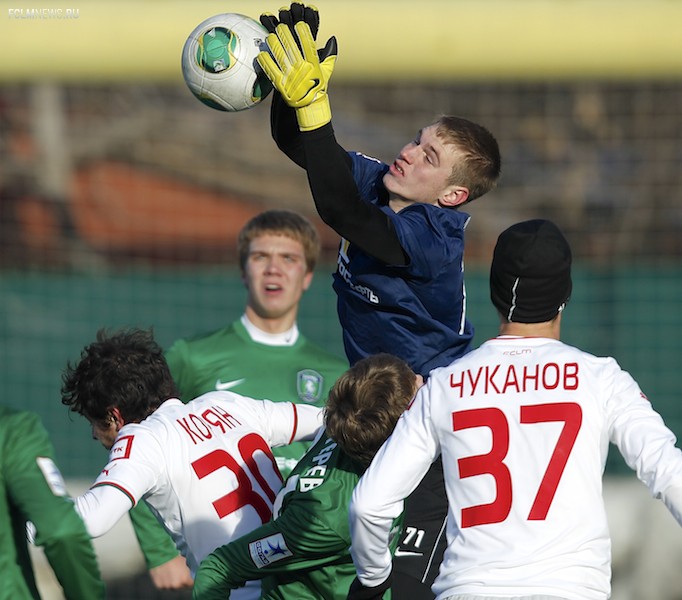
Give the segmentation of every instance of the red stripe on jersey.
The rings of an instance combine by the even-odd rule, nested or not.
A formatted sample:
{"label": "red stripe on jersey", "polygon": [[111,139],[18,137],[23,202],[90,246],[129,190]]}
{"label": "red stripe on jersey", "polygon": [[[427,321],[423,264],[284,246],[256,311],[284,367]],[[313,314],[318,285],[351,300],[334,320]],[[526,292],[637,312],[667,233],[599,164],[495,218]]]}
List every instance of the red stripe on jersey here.
{"label": "red stripe on jersey", "polygon": [[298,416],[296,404],[292,403],[291,405],[292,405],[294,413],[294,424],[291,437],[289,441],[289,444],[293,442],[297,431],[298,425]]}
{"label": "red stripe on jersey", "polygon": [[103,486],[110,486],[116,488],[128,497],[134,507],[137,503],[133,495],[129,492],[123,487],[118,484],[111,482],[100,482],[93,485],[92,488]]}

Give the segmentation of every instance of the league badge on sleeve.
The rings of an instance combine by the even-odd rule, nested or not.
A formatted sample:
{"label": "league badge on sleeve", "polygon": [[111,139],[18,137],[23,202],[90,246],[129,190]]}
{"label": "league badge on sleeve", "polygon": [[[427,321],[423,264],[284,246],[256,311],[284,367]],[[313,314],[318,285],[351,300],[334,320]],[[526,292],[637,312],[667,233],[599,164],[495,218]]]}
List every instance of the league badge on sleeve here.
{"label": "league badge on sleeve", "polygon": [[249,544],[249,551],[254,564],[259,568],[266,567],[272,563],[294,555],[288,548],[282,534],[278,533],[255,541]]}
{"label": "league badge on sleeve", "polygon": [[36,462],[42,473],[52,493],[57,496],[66,496],[67,494],[65,483],[61,473],[56,465],[50,457],[37,457]]}

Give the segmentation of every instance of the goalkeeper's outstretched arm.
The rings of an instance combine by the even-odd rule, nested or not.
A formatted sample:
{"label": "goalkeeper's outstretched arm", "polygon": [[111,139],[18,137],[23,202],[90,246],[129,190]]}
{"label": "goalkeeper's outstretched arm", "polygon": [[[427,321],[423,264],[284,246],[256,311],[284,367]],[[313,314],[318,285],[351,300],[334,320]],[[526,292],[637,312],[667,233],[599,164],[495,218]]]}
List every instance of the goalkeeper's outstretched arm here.
{"label": "goalkeeper's outstretched arm", "polygon": [[349,155],[336,141],[331,123],[315,131],[303,134],[299,129],[294,110],[286,104],[279,94],[275,91],[271,109],[271,126],[273,138],[278,146],[293,162],[306,169],[311,190],[318,214],[322,220],[344,238],[357,245],[370,255],[388,264],[405,265],[407,260],[392,223],[388,216],[377,207],[363,201],[360,197],[352,173],[352,167]]}
{"label": "goalkeeper's outstretched arm", "polygon": [[270,115],[272,136],[278,148],[296,164],[305,169],[305,158],[302,139],[295,113],[295,109],[289,107],[278,92],[274,90],[272,99]]}
{"label": "goalkeeper's outstretched arm", "polygon": [[[295,109],[287,105],[278,90],[273,90],[270,115],[272,136],[279,149],[298,165],[305,168],[305,156]],[[295,36],[294,26],[298,22],[303,21],[308,24],[312,37],[316,40],[319,27],[319,15],[316,8],[312,6],[306,6],[301,3],[293,2],[289,8],[281,8],[277,16],[265,12],[260,17],[260,21],[269,33],[275,34],[277,26],[281,24],[287,25]]]}
{"label": "goalkeeper's outstretched arm", "polygon": [[275,90],[271,112],[271,124],[273,136],[278,146],[295,162],[306,169],[316,207],[321,219],[347,240],[355,244],[368,254],[388,264],[404,266],[408,262],[390,217],[377,206],[366,202],[361,197],[353,177],[351,158],[336,141],[331,124],[331,110],[327,90],[337,57],[337,40],[332,36],[323,48],[318,51],[315,42],[319,21],[318,12],[293,2],[290,8],[281,10],[278,19],[271,15],[261,15],[260,21],[270,33],[267,38],[268,51],[259,53],[258,62],[272,83]]}
{"label": "goalkeeper's outstretched arm", "polygon": [[364,201],[361,197],[353,177],[351,160],[348,154],[336,141],[331,123],[320,128],[302,135],[307,175],[317,211],[323,221],[348,241],[356,245],[366,253],[387,264],[404,266],[408,261],[390,217],[376,205]]}

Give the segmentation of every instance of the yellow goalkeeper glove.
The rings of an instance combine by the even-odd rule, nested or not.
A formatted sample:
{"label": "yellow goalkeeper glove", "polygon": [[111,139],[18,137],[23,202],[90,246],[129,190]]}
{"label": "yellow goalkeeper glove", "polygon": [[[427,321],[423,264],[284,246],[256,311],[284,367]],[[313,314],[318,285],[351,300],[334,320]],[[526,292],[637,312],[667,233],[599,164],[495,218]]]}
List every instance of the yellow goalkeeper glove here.
{"label": "yellow goalkeeper glove", "polygon": [[260,15],[260,21],[269,33],[275,33],[276,26],[281,23],[288,25],[293,32],[294,25],[300,21],[305,21],[310,27],[313,38],[316,40],[320,22],[318,10],[314,5],[305,5],[299,2],[292,2],[290,6],[280,8],[278,14],[278,18],[269,13],[264,13]]}
{"label": "yellow goalkeeper glove", "polygon": [[274,33],[270,33],[267,38],[268,52],[261,52],[257,58],[259,64],[286,103],[295,109],[299,127],[303,131],[310,131],[321,127],[331,121],[331,110],[327,90],[337,57],[337,46],[335,37],[330,38],[321,54],[322,60],[318,55],[314,38],[308,23],[299,21],[294,24],[293,31],[285,24],[281,23],[276,26]]}

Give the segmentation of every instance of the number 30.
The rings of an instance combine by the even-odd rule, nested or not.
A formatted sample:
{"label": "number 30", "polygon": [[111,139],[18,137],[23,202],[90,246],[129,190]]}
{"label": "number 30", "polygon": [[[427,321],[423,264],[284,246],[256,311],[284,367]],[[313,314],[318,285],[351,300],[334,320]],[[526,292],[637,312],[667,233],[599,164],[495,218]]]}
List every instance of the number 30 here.
{"label": "number 30", "polygon": [[[501,410],[493,407],[452,412],[453,431],[479,427],[488,427],[492,434],[492,449],[486,454],[464,457],[457,460],[461,479],[483,474],[490,474],[495,480],[497,490],[496,499],[491,503],[467,507],[462,510],[461,520],[462,528],[505,521],[510,512],[512,503],[512,483],[510,471],[504,461],[509,448],[509,428],[507,419]],[[545,520],[582,423],[582,411],[579,405],[574,403],[553,403],[549,404],[520,406],[520,423],[527,424],[562,421],[564,425],[541,482],[528,516],[528,520]]]}
{"label": "number 30", "polygon": [[272,513],[271,507],[277,492],[271,488],[259,470],[253,455],[258,451],[262,452],[272,462],[275,473],[279,474],[275,461],[270,449],[262,438],[253,432],[243,437],[238,444],[240,454],[245,465],[259,483],[268,496],[269,503],[253,489],[252,483],[243,467],[225,450],[215,450],[193,462],[192,466],[197,476],[201,479],[223,467],[233,472],[237,479],[238,485],[236,489],[216,500],[212,503],[220,519],[244,506],[250,505],[255,509],[261,519],[262,523],[269,521]]}

